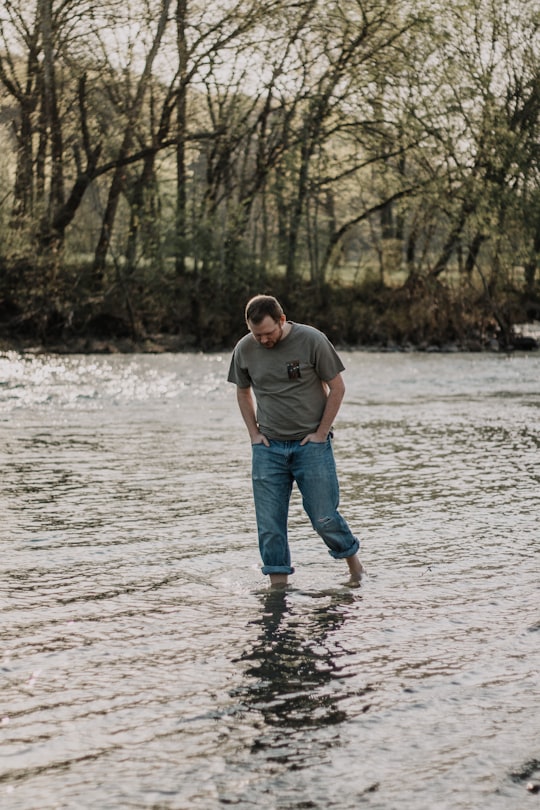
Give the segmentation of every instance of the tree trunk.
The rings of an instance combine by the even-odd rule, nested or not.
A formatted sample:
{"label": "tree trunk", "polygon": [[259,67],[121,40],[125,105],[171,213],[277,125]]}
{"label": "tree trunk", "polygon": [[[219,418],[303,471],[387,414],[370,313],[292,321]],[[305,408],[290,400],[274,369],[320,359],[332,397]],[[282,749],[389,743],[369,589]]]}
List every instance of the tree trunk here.
{"label": "tree trunk", "polygon": [[13,193],[13,202],[11,214],[11,227],[18,228],[23,224],[23,220],[32,213],[33,207],[34,186],[33,171],[33,157],[32,138],[33,130],[31,118],[33,112],[34,104],[28,104],[25,100],[21,100],[21,118],[18,130],[16,134],[17,142],[17,156],[15,182]]}
{"label": "tree trunk", "polygon": [[125,170],[122,162],[128,155],[135,140],[135,128],[142,109],[154,62],[167,24],[169,8],[171,0],[162,0],[161,12],[152,46],[147,56],[144,68],[138,83],[135,97],[130,107],[118,158],[118,165],[114,171],[109,190],[106,208],[102,220],[101,230],[94,257],[93,272],[96,279],[100,283],[104,273],[120,196],[124,188],[125,180]]}
{"label": "tree trunk", "polygon": [[179,86],[176,102],[177,127],[176,164],[176,182],[177,182],[175,251],[176,273],[178,277],[184,277],[186,270],[186,247],[187,225],[186,154],[185,143],[187,124],[186,102],[187,86],[187,46],[186,35],[187,13],[187,0],[177,0],[176,16],[177,36],[177,45],[179,68]]}
{"label": "tree trunk", "polygon": [[51,170],[48,219],[52,219],[57,211],[64,203],[64,193],[63,138],[62,129],[58,107],[55,68],[55,52],[53,40],[52,0],[40,0],[40,20],[43,54],[43,98],[44,122],[50,138],[50,148]]}

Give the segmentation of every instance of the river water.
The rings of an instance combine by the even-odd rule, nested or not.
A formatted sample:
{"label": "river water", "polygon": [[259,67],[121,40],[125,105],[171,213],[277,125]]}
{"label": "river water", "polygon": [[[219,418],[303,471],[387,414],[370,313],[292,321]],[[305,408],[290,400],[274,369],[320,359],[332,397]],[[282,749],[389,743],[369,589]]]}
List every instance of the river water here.
{"label": "river water", "polygon": [[205,810],[230,806],[245,809],[499,810],[540,807],[540,797],[526,787],[540,782],[540,533],[540,355],[343,353],[347,394],[336,424],[335,449],[341,484],[342,511],[362,542],[361,557],[369,573],[359,590],[345,588],[345,564],[332,560],[307,523],[295,491],[291,511],[291,546],[296,573],[287,592],[270,592],[260,572],[250,488],[250,447],[227,376],[227,355],[0,356],[0,414],[1,492],[0,807],[16,810],[159,808]]}

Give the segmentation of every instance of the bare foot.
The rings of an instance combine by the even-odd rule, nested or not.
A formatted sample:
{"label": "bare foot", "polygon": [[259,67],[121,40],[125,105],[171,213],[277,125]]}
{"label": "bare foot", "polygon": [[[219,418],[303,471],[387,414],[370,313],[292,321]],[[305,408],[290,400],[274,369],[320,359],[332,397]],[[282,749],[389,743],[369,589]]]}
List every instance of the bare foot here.
{"label": "bare foot", "polygon": [[353,589],[356,589],[361,587],[361,580],[357,579],[353,579],[351,578],[342,584],[344,588],[345,587]]}

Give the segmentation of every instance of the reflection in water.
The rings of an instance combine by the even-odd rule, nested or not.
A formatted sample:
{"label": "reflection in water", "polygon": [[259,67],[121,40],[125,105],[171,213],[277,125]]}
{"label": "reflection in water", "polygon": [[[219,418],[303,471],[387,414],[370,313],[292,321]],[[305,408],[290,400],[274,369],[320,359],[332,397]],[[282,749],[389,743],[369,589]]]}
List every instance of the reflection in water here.
{"label": "reflection in water", "polygon": [[[250,662],[244,673],[249,680],[247,686],[239,692],[244,708],[259,715],[264,724],[261,733],[252,746],[252,751],[276,749],[271,759],[284,760],[299,752],[298,746],[303,732],[342,723],[348,718],[341,706],[344,696],[340,658],[345,654],[338,642],[331,639],[334,632],[343,625],[347,617],[347,608],[358,599],[349,591],[337,591],[330,598],[330,604],[322,593],[298,599],[298,592],[286,590],[270,590],[262,596],[262,611],[260,621],[260,632],[253,644],[241,657],[241,661]],[[295,765],[300,768],[308,763],[297,757]],[[322,602],[313,609],[313,596]]]}

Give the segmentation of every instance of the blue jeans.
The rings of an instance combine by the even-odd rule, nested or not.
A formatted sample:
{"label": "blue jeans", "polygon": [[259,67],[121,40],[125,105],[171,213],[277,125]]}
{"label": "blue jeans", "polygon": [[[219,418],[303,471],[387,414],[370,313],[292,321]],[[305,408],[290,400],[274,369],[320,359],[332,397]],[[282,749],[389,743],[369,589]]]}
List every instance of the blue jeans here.
{"label": "blue jeans", "polygon": [[292,574],[287,527],[290,500],[293,482],[296,482],[303,499],[303,506],[315,530],[327,545],[330,555],[337,559],[349,557],[358,551],[359,543],[352,533],[347,523],[338,511],[339,499],[339,488],[330,436],[325,443],[308,443],[301,447],[300,441],[283,441],[271,440],[269,448],[261,444],[252,445],[252,481],[263,574],[279,573]]}

